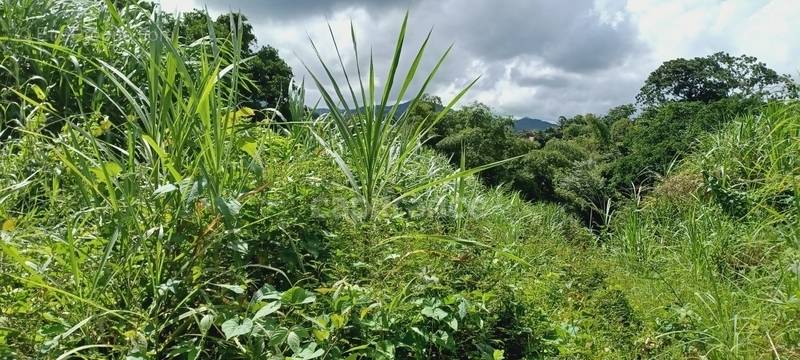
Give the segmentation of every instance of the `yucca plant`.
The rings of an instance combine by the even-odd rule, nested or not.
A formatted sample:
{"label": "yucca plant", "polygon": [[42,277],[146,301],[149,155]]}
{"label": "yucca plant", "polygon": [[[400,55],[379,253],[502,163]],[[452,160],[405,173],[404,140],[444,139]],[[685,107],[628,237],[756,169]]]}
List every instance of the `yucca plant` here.
{"label": "yucca plant", "polygon": [[[405,111],[399,111],[399,106],[405,99],[411,85],[418,74],[420,65],[431,36],[430,31],[414,56],[406,75],[398,78],[398,69],[405,42],[408,19],[407,12],[401,26],[382,93],[377,95],[373,58],[370,54],[366,85],[363,77],[354,27],[350,26],[351,41],[356,64],[357,87],[354,87],[341,55],[333,30],[328,26],[344,79],[344,83],[339,82],[321,56],[316,45],[312,39],[311,44],[331,85],[331,90],[322,84],[322,80],[305,64],[330,111],[328,116],[336,131],[334,137],[327,139],[321,134],[314,132],[315,136],[347,177],[349,185],[363,206],[363,218],[368,220],[382,210],[403,198],[437,185],[479,172],[513,159],[505,160],[475,168],[459,171],[449,176],[418,184],[407,189],[403,189],[382,208],[377,208],[380,198],[386,195],[387,187],[395,183],[398,176],[402,176],[407,163],[417,152],[433,127],[438,124],[475,83],[479,79],[471,80],[437,115],[414,122],[410,115],[419,104],[429,85],[452,48],[448,47],[441,55],[418,89],[409,99],[410,104]],[[390,98],[396,90],[395,99]]]}

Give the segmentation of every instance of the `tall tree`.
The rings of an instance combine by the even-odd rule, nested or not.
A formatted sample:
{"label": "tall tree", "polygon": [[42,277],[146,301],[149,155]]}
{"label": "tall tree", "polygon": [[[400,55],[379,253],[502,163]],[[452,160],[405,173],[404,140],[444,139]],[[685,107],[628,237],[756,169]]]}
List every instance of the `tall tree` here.
{"label": "tall tree", "polygon": [[[513,131],[513,120],[509,117],[495,115],[488,106],[480,103],[473,103],[458,110],[449,112],[445,117],[433,130],[434,137],[426,144],[447,155],[454,163],[458,163],[461,154],[464,153],[466,166],[470,168],[525,154],[537,147],[537,143],[525,140]],[[516,161],[483,171],[479,176],[488,184],[494,186],[502,184],[510,185],[514,189],[516,181],[520,181],[520,161]],[[430,101],[427,107],[429,113],[435,110],[439,106],[438,98],[426,98]]]}
{"label": "tall tree", "polygon": [[254,106],[261,107],[259,103],[263,101],[267,107],[276,107],[283,115],[288,117],[288,109],[287,94],[293,74],[292,70],[286,62],[280,57],[277,49],[267,45],[260,48],[246,66],[246,71],[248,76],[253,82],[253,86],[244,92],[245,97],[251,100]]}
{"label": "tall tree", "polygon": [[754,97],[762,99],[797,97],[798,88],[789,75],[782,75],[771,69],[754,57],[745,55],[734,57],[722,51],[708,56],[689,59],[680,58],[665,62],[649,75],[644,85],[637,96],[637,103],[647,106],[657,105],[670,101],[697,101],[708,103],[720,100],[731,96]]}

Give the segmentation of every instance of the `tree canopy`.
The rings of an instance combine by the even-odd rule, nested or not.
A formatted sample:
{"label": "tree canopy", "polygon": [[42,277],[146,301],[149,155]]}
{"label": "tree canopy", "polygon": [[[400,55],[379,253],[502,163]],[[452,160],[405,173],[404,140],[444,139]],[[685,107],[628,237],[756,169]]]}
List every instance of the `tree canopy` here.
{"label": "tree canopy", "polygon": [[796,97],[799,90],[789,75],[782,75],[771,69],[754,57],[746,55],[734,56],[724,52],[718,52],[711,55],[689,59],[679,58],[665,62],[649,75],[636,98],[638,103],[645,106],[657,105],[670,101],[697,101],[708,103],[732,96],[755,97],[766,99]]}

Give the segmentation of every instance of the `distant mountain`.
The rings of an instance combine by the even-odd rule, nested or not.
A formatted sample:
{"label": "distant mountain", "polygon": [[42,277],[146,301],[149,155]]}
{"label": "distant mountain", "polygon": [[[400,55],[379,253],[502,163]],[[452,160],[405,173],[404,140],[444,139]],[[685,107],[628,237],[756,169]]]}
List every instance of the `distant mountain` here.
{"label": "distant mountain", "polygon": [[524,117],[514,122],[514,129],[519,132],[534,131],[541,131],[556,126],[555,124],[539,119],[527,117]]}

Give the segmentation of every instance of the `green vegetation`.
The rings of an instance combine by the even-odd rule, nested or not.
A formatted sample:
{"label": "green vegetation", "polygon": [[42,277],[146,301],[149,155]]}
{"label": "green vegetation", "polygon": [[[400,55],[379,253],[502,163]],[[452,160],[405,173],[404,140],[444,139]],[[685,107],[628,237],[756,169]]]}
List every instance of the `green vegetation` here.
{"label": "green vegetation", "polygon": [[[470,105],[445,117],[434,132],[436,136],[429,144],[456,161],[463,144],[470,166],[522,155],[520,160],[483,172],[481,176],[487,184],[494,186],[502,185],[530,200],[560,203],[594,229],[605,226],[611,211],[651,186],[669,172],[685,156],[693,151],[699,137],[721,129],[737,116],[758,113],[767,102],[779,97],[797,97],[796,86],[787,75],[779,75],[750,56],[734,57],[721,53],[708,57],[685,60],[668,61],[651,74],[638,95],[642,108],[627,104],[612,108],[605,114],[581,114],[570,118],[562,117],[556,127],[519,136],[512,131],[512,119],[494,114],[483,104]],[[685,94],[677,89],[705,88],[716,79],[726,79],[712,95]],[[435,98],[425,98],[432,105],[417,111],[416,117],[430,116],[441,102]],[[684,63],[695,64],[684,67]]]}
{"label": "green vegetation", "polygon": [[232,31],[236,31],[238,25],[241,39],[240,44],[242,58],[252,57],[242,70],[246,75],[246,79],[243,83],[238,95],[249,107],[261,110],[254,115],[257,121],[269,116],[263,112],[274,108],[284,114],[288,114],[288,97],[287,90],[293,75],[292,70],[280,56],[276,49],[268,45],[262,46],[256,51],[251,50],[256,46],[256,37],[253,33],[253,28],[247,21],[246,16],[236,13],[219,16],[214,22],[204,11],[195,10],[181,15],[180,22],[174,19],[167,13],[164,20],[166,29],[173,29],[177,23],[179,37],[186,44],[191,44],[210,35],[209,24],[213,29],[214,36],[220,39],[230,38]]}
{"label": "green vegetation", "polygon": [[622,211],[613,221],[615,232],[609,235],[609,246],[625,271],[620,285],[643,306],[651,308],[655,331],[646,346],[656,352],[666,347],[673,356],[705,356],[718,359],[775,357],[790,358],[798,356],[798,289],[800,279],[798,269],[798,217],[797,187],[800,116],[798,103],[769,105],[758,116],[744,116],[731,123],[721,132],[704,137],[699,151],[656,187],[651,197]]}
{"label": "green vegetation", "polygon": [[[0,358],[257,359],[368,359],[675,358],[800,358],[800,103],[788,99],[795,86],[751,58],[723,55],[664,64],[641,90],[662,87],[654,103],[618,106],[604,115],[586,114],[564,119],[555,129],[519,136],[512,131],[510,121],[481,104],[453,107],[471,84],[445,105],[424,91],[445,58],[412,90],[428,39],[418,48],[406,74],[398,74],[407,23],[402,23],[383,93],[377,95],[373,60],[340,83],[331,75],[336,64],[308,65],[329,109],[342,109],[318,117],[306,106],[304,84],[290,84],[291,71],[270,46],[253,53],[254,35],[243,14],[228,14],[213,20],[200,11],[174,19],[149,6],[113,1],[10,0],[0,4],[0,263]],[[703,81],[708,69],[731,69],[735,80],[746,67],[758,80],[715,88],[711,97],[679,96],[680,80]],[[761,91],[778,80],[787,87],[785,95]],[[695,73],[675,79],[672,68]],[[348,42],[360,61],[354,34]]]}

